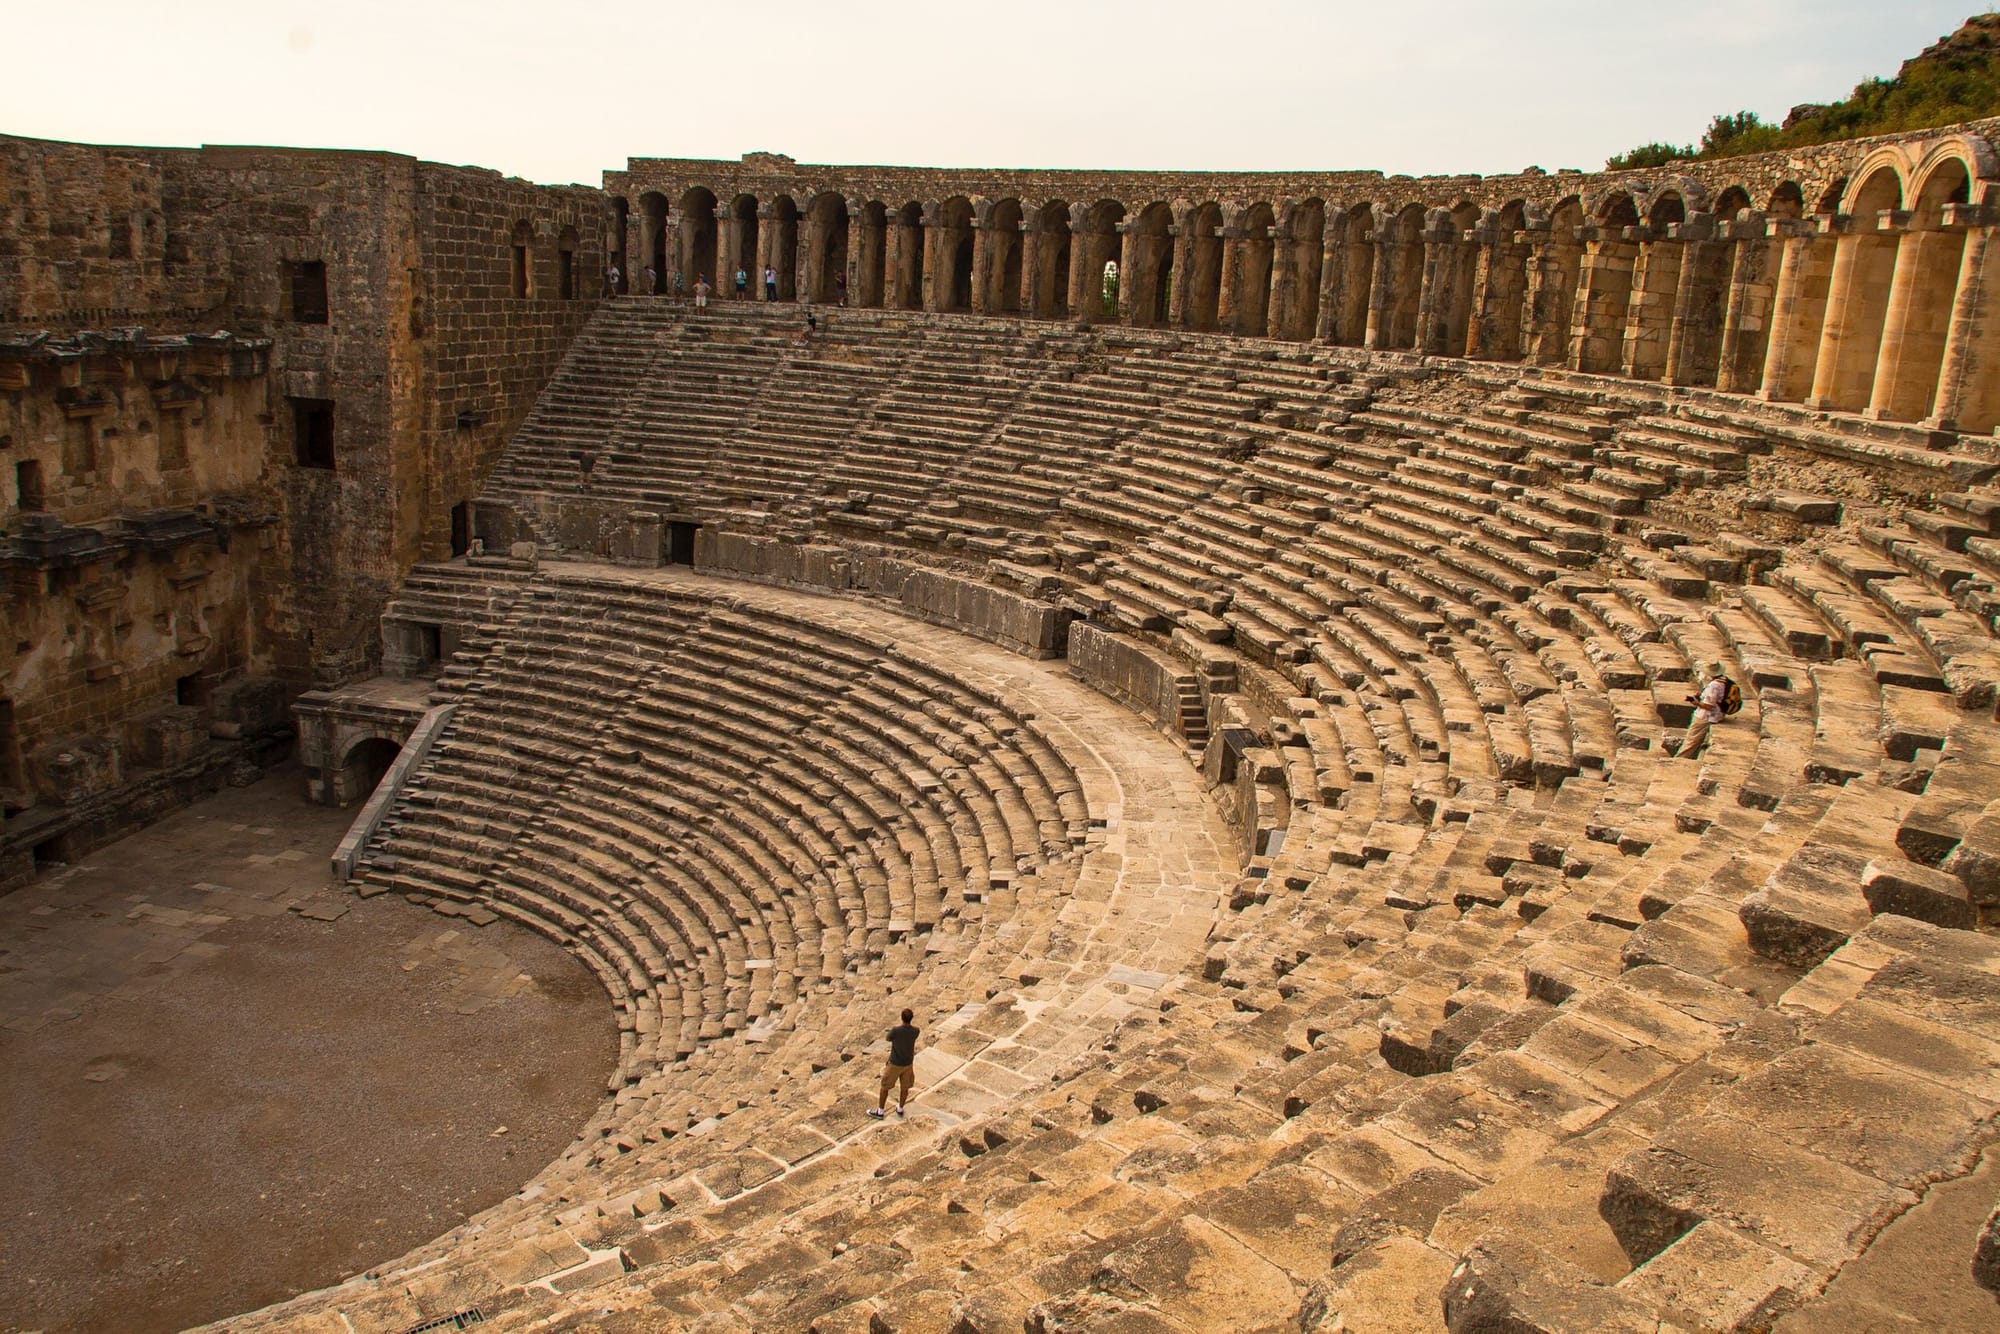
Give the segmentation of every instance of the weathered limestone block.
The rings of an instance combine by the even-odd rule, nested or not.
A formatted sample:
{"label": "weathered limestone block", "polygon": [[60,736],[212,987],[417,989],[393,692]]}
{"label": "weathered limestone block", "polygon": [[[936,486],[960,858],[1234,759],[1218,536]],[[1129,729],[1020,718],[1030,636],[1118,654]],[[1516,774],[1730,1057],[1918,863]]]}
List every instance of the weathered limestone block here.
{"label": "weathered limestone block", "polygon": [[129,729],[130,737],[126,752],[132,763],[155,768],[168,768],[193,758],[207,740],[208,726],[205,711],[197,707],[176,705],[162,708],[135,720]]}
{"label": "weathered limestone block", "polygon": [[1072,614],[1057,607],[983,583],[931,571],[911,572],[901,586],[900,601],[905,610],[927,621],[943,624],[1032,657],[1048,658],[1062,655],[1065,645],[1065,633]]}
{"label": "weathered limestone block", "polygon": [[235,682],[217,689],[211,697],[211,735],[228,739],[256,738],[274,735],[290,725],[284,688],[278,681],[263,678]]}
{"label": "weathered limestone block", "polygon": [[1977,1237],[1971,1266],[1974,1279],[1981,1286],[2000,1295],[2000,1206],[1995,1207]]}
{"label": "weathered limestone block", "polygon": [[1666,1319],[1654,1308],[1596,1280],[1520,1238],[1488,1236],[1468,1251],[1454,1268],[1441,1293],[1445,1322],[1450,1334],[1558,1334],[1585,1329],[1613,1334],[1669,1334],[1689,1328]]}
{"label": "weathered limestone block", "polygon": [[1179,694],[1176,683],[1182,678],[1175,665],[1147,647],[1086,621],[1069,626],[1067,657],[1071,673],[1091,687],[1126,705],[1163,728],[1171,729],[1179,713]]}
{"label": "weathered limestone block", "polygon": [[1943,869],[1959,878],[1972,902],[1984,906],[2000,904],[2000,799],[1987,806],[1983,814],[1968,827],[1960,844],[1944,859]]}
{"label": "weathered limestone block", "polygon": [[1951,874],[1905,860],[1871,860],[1863,871],[1862,890],[1874,914],[1895,913],[1945,927],[1971,929],[1978,920],[1964,883]]}
{"label": "weathered limestone block", "polygon": [[27,763],[30,788],[39,800],[61,805],[73,805],[117,787],[124,779],[125,758],[118,742],[106,737],[71,737],[48,743],[31,753]]}

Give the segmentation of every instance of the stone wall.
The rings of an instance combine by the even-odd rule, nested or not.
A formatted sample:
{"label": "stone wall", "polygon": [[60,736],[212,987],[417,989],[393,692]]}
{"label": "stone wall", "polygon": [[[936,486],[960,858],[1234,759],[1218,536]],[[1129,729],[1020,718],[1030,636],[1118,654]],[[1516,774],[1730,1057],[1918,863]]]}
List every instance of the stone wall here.
{"label": "stone wall", "polygon": [[238,681],[274,680],[285,694],[360,678],[379,667],[381,608],[414,562],[463,550],[471,537],[470,497],[597,303],[605,244],[602,195],[589,187],[549,187],[387,153],[245,147],[109,148],[0,138],[0,563],[11,571],[3,749],[8,811],[76,825],[59,781],[30,782],[31,758],[51,748],[105,760],[67,786],[112,812],[91,821],[105,835],[120,832],[111,793],[123,786],[153,711]]}

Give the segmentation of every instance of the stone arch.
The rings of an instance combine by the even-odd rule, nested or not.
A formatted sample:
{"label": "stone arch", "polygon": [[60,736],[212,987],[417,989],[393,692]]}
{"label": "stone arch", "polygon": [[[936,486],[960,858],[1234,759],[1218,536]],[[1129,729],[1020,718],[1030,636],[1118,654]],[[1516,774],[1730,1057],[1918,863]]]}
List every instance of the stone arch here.
{"label": "stone arch", "polygon": [[1724,189],[1717,198],[1713,212],[1718,221],[1726,222],[1734,220],[1740,213],[1753,207],[1750,195],[1747,189],[1739,184],[1732,184]]}
{"label": "stone arch", "polygon": [[1774,187],[1765,204],[1764,210],[1768,218],[1794,220],[1803,218],[1805,211],[1803,190],[1797,181],[1785,180]]}
{"label": "stone arch", "polygon": [[1872,215],[1884,210],[1898,209],[1907,195],[1907,185],[1902,154],[1889,147],[1873,151],[1855,173],[1842,197],[1839,212],[1853,216]]}
{"label": "stone arch", "polygon": [[1361,346],[1365,343],[1376,266],[1374,241],[1376,205],[1361,201],[1341,214],[1333,229],[1338,247],[1329,279],[1329,339],[1337,345]]}
{"label": "stone arch", "polygon": [[1867,407],[1874,394],[1900,240],[1898,232],[1881,228],[1882,214],[1900,209],[1907,193],[1902,155],[1885,147],[1869,154],[1852,178],[1842,198],[1842,211],[1849,216],[1847,228],[1836,241],[1826,303],[1826,316],[1807,405],[1819,409],[1859,411]]}
{"label": "stone arch", "polygon": [[1269,332],[1270,294],[1274,255],[1271,233],[1275,221],[1273,208],[1268,202],[1256,202],[1249,205],[1237,214],[1234,226],[1236,245],[1235,261],[1227,273],[1234,283],[1232,331],[1243,336],[1264,336]]}
{"label": "stone arch", "polygon": [[1285,206],[1278,226],[1286,249],[1277,287],[1282,298],[1273,323],[1274,334],[1295,341],[1311,340],[1317,327],[1325,241],[1325,202],[1316,196]]}
{"label": "stone arch", "polygon": [[1622,368],[1625,375],[1635,379],[1658,380],[1667,375],[1676,316],[1676,307],[1686,256],[1682,230],[1689,217],[1688,201],[1676,183],[1667,183],[1649,196],[1633,269],[1626,324],[1623,335]]}
{"label": "stone arch", "polygon": [[853,253],[854,289],[849,295],[850,304],[868,308],[878,307],[884,304],[887,243],[887,209],[880,200],[869,200],[856,205],[850,202],[850,210],[854,215]]}
{"label": "stone arch", "polygon": [[796,202],[789,194],[780,193],[759,213],[767,222],[762,239],[761,257],[764,269],[775,275],[776,300],[783,302],[795,301],[800,294],[798,263],[798,240],[800,213]]}
{"label": "stone arch", "polygon": [[972,308],[974,247],[973,242],[973,206],[966,196],[954,195],[935,205],[928,218],[928,252],[933,266],[934,288],[929,309],[948,312],[969,312]]}
{"label": "stone arch", "polygon": [[1029,313],[1038,318],[1062,319],[1068,316],[1071,257],[1071,210],[1068,201],[1054,199],[1046,202],[1035,211],[1032,222],[1033,256],[1029,267],[1027,305]]}
{"label": "stone arch", "polygon": [[1605,193],[1594,210],[1594,235],[1583,257],[1575,308],[1575,332],[1568,362],[1573,370],[1617,374],[1625,363],[1625,338],[1639,249],[1635,237],[1641,224],[1637,201],[1630,191],[1620,187]]}
{"label": "stone arch", "polygon": [[838,299],[844,287],[850,248],[850,222],[847,201],[838,191],[821,191],[810,200],[806,212],[808,223],[807,272],[801,285],[806,299],[828,304]]}
{"label": "stone arch", "polygon": [[679,201],[680,226],[678,240],[678,266],[686,276],[687,290],[692,291],[697,281],[705,277],[720,291],[725,276],[718,269],[717,197],[704,187],[696,186],[684,192]]}
{"label": "stone arch", "polygon": [[1125,321],[1137,327],[1160,327],[1168,324],[1173,280],[1173,218],[1169,204],[1158,201],[1144,205],[1137,217],[1126,225],[1121,251],[1120,311]]}
{"label": "stone arch", "polygon": [[399,737],[369,729],[344,737],[334,773],[334,794],[337,805],[346,806],[367,798],[380,783],[400,753],[402,744]]}
{"label": "stone arch", "polygon": [[1222,282],[1223,242],[1221,234],[1223,215],[1219,203],[1211,201],[1195,207],[1182,224],[1185,234],[1188,272],[1184,278],[1183,327],[1198,331],[1215,331],[1219,326],[1220,293]]}
{"label": "stone arch", "polygon": [[759,202],[753,194],[738,194],[729,202],[725,242],[719,260],[721,271],[715,278],[717,288],[735,294],[735,275],[740,271],[744,276],[746,294],[760,282],[760,238],[761,227]]}
{"label": "stone arch", "polygon": [[1018,314],[1021,309],[1024,264],[1023,207],[1018,198],[1006,197],[986,207],[982,226],[987,234],[987,259],[982,307],[993,314]]}
{"label": "stone arch", "polygon": [[[640,196],[641,239],[640,252],[642,266],[651,266],[661,286],[656,290],[663,290],[670,271],[667,256],[667,231],[668,201],[664,195],[656,191],[647,191]],[[648,295],[654,294],[656,289],[646,284],[642,277],[633,290]]]}
{"label": "stone arch", "polygon": [[[1920,209],[1927,198],[1942,202],[1979,202],[1976,197],[1984,193],[1975,189],[1976,183],[1993,181],[2000,176],[2000,160],[1985,140],[1969,135],[1955,135],[1931,145],[1910,173],[1910,197]],[[1934,188],[1934,178],[1947,177],[1949,190],[1963,190],[1956,197],[1948,199]]]}
{"label": "stone arch", "polygon": [[1070,305],[1075,318],[1094,323],[1116,318],[1115,302],[1108,307],[1105,297],[1108,275],[1116,269],[1119,257],[1119,225],[1126,217],[1126,207],[1117,200],[1101,199],[1089,205],[1075,205],[1072,210],[1072,267]]}
{"label": "stone arch", "polygon": [[926,263],[922,204],[910,200],[900,207],[891,221],[892,261],[889,267],[890,285],[888,304],[895,309],[915,311],[923,309]]}

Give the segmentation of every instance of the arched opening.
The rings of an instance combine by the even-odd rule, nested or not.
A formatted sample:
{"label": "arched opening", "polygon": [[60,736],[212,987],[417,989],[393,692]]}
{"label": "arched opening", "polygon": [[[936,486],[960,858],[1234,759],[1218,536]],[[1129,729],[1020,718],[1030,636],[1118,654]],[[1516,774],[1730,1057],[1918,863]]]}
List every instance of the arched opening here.
{"label": "arched opening", "polygon": [[1784,220],[1795,220],[1804,217],[1803,194],[1798,182],[1784,181],[1774,188],[1764,210],[1768,218]]}
{"label": "arched opening", "polygon": [[1434,270],[1439,289],[1432,303],[1431,322],[1424,350],[1456,358],[1468,355],[1479,255],[1476,231],[1480,216],[1479,206],[1465,199],[1452,208],[1446,224],[1447,235],[1439,239],[1440,250]]}
{"label": "arched opening", "polygon": [[1239,217],[1236,253],[1234,331],[1244,336],[1265,336],[1269,331],[1270,288],[1273,263],[1272,229],[1274,220],[1271,205],[1260,202],[1251,206]]}
{"label": "arched opening", "polygon": [[1330,314],[1329,338],[1337,345],[1360,346],[1365,343],[1376,263],[1374,252],[1374,204],[1365,202],[1354,205],[1343,214],[1336,224],[1339,253],[1337,261],[1337,287],[1332,294],[1334,307]]}
{"label": "arched opening", "polygon": [[862,205],[856,227],[854,268],[856,276],[855,291],[850,294],[850,303],[869,308],[882,306],[884,297],[887,218],[885,206],[879,201],[870,201]]}
{"label": "arched opening", "polygon": [[716,286],[736,299],[747,299],[753,290],[759,290],[762,263],[758,245],[760,237],[759,205],[754,196],[743,194],[731,201],[722,254],[720,258],[721,272],[716,275]]}
{"label": "arched opening", "polygon": [[650,278],[642,271],[633,290],[649,295],[663,292],[670,272],[667,257],[667,223],[668,202],[662,194],[648,191],[640,197],[641,227],[641,250],[645,267],[651,271]]}
{"label": "arched opening", "polygon": [[1872,415],[1896,421],[1918,421],[1932,414],[1956,297],[1966,240],[1962,229],[1944,227],[1947,206],[1968,203],[1972,177],[1964,159],[1954,154],[1934,160],[1913,186],[1909,231],[1900,240],[1870,411]]}
{"label": "arched opening", "polygon": [[1033,249],[1029,313],[1038,318],[1065,319],[1069,312],[1068,298],[1071,236],[1069,203],[1059,199],[1046,202],[1035,214],[1035,226],[1031,233]]}
{"label": "arched opening", "polygon": [[1279,285],[1284,297],[1277,325],[1279,336],[1296,341],[1307,341],[1313,337],[1317,324],[1324,253],[1325,208],[1322,199],[1311,198],[1293,207],[1283,229],[1287,243],[1284,278]]}
{"label": "arched opening", "polygon": [[721,275],[718,271],[716,197],[703,187],[693,187],[684,193],[679,202],[680,223],[678,268],[686,275],[687,289],[692,291],[697,281],[706,277],[714,287],[720,287]]}
{"label": "arched opening", "polygon": [[1206,202],[1193,211],[1187,224],[1188,273],[1185,278],[1184,326],[1192,330],[1208,332],[1218,330],[1223,264],[1222,212],[1218,203]]}
{"label": "arched opening", "polygon": [[1469,334],[1468,355],[1488,360],[1511,361],[1523,357],[1523,324],[1528,283],[1528,248],[1522,239],[1527,218],[1524,200],[1506,202],[1491,222],[1483,287],[1476,285],[1476,324]]}
{"label": "arched opening", "polygon": [[1113,200],[1101,200],[1086,209],[1080,235],[1073,242],[1072,308],[1077,317],[1088,322],[1115,320],[1117,312],[1118,263],[1121,239],[1118,228],[1125,218],[1125,206]]}
{"label": "arched opening", "polygon": [[1575,316],[1578,327],[1569,360],[1572,369],[1615,374],[1622,370],[1624,345],[1639,245],[1630,237],[1639,226],[1638,212],[1630,194],[1619,190],[1599,205],[1594,236],[1582,257]]}
{"label": "arched opening", "polygon": [[1148,204],[1126,229],[1121,250],[1121,311],[1128,322],[1138,327],[1159,327],[1167,324],[1172,282],[1172,219],[1170,207],[1162,201]]}
{"label": "arched opening", "polygon": [[1684,244],[1675,230],[1685,223],[1687,212],[1684,198],[1676,189],[1661,190],[1652,203],[1635,263],[1623,353],[1625,374],[1637,379],[1658,380],[1665,373],[1684,256]]}
{"label": "arched opening", "polygon": [[925,235],[922,205],[913,201],[905,204],[897,211],[893,235],[895,249],[890,304],[895,309],[914,311],[924,309]]}
{"label": "arched opening", "polygon": [[1820,197],[1814,211],[1818,214],[1839,214],[1841,201],[1845,197],[1848,178],[1843,175],[1832,179]]}
{"label": "arched opening", "polygon": [[780,194],[772,200],[765,215],[769,224],[764,233],[763,270],[764,298],[785,302],[796,300],[799,294],[797,265],[799,210],[790,195]]}
{"label": "arched opening", "polygon": [[1828,292],[1826,321],[1808,405],[1815,408],[1858,412],[1870,405],[1885,330],[1890,290],[1897,265],[1898,232],[1882,229],[1881,214],[1901,208],[1904,186],[1893,165],[1877,165],[1851,192],[1848,201],[1849,229],[1836,243]]}
{"label": "arched opening", "polygon": [[1374,297],[1368,346],[1378,349],[1411,349],[1415,348],[1422,287],[1424,207],[1419,204],[1409,204],[1389,223],[1387,243],[1378,247],[1377,265],[1380,290]]}
{"label": "arched opening", "polygon": [[1580,281],[1584,216],[1580,200],[1573,196],[1558,203],[1550,217],[1549,231],[1534,268],[1525,316],[1528,359],[1539,365],[1561,365],[1567,363],[1573,331],[1575,301]]}
{"label": "arched opening", "polygon": [[989,258],[984,308],[991,313],[1016,314],[1022,307],[1023,258],[1022,205],[1017,198],[1005,198],[993,205],[989,211],[986,224]]}
{"label": "arched opening", "polygon": [[353,744],[342,759],[337,778],[335,796],[340,805],[346,806],[365,799],[374,791],[394,763],[401,749],[397,742],[379,737],[365,737]]}
{"label": "arched opening", "polygon": [[934,293],[931,308],[939,311],[962,313],[972,309],[973,231],[973,207],[965,196],[951,196],[938,206],[935,224],[928,239],[935,262],[938,288]]}
{"label": "arched opening", "polygon": [[850,244],[848,207],[845,198],[837,193],[829,191],[815,196],[809,208],[812,266],[806,288],[811,300],[823,303],[836,302],[844,297]]}
{"label": "arched opening", "polygon": [[628,266],[627,250],[629,222],[629,203],[625,197],[619,196],[611,200],[612,222],[611,244],[607,258],[608,267],[616,269],[621,277],[616,285],[611,283],[607,272],[606,293],[611,294],[623,286],[623,276]]}
{"label": "arched opening", "polygon": [[517,299],[527,299],[534,295],[531,254],[534,231],[531,224],[525,220],[519,220],[512,227],[510,252],[510,294]]}

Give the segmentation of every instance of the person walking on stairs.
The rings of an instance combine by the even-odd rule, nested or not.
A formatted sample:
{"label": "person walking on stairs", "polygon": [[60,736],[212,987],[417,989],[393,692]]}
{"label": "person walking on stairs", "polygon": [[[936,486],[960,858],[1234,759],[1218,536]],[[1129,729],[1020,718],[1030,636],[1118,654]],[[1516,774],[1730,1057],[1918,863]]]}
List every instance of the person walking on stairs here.
{"label": "person walking on stairs", "polygon": [[705,274],[700,274],[694,287],[695,295],[695,305],[697,309],[705,309],[708,304],[708,299],[711,288]]}
{"label": "person walking on stairs", "polygon": [[1689,726],[1677,753],[1679,758],[1695,758],[1705,743],[1712,725],[1725,717],[1731,688],[1722,663],[1714,661],[1708,665],[1699,694],[1687,697],[1689,703],[1695,705]]}
{"label": "person walking on stairs", "polygon": [[867,1113],[877,1120],[885,1116],[887,1100],[892,1085],[899,1085],[897,1117],[905,1116],[905,1105],[914,1083],[914,1056],[920,1030],[913,1025],[913,1011],[907,1008],[901,1011],[901,1023],[887,1031],[890,1049],[880,1084],[877,1107]]}

